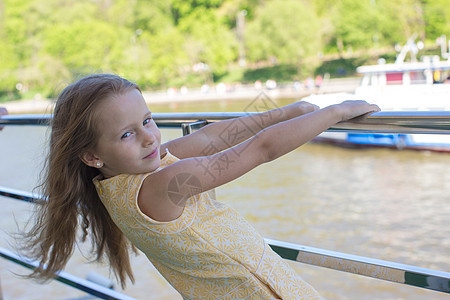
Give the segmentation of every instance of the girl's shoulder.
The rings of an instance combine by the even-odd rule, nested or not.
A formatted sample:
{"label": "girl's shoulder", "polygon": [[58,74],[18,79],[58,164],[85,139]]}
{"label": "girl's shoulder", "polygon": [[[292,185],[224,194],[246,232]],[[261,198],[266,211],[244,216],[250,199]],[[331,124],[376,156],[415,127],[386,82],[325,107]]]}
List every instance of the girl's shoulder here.
{"label": "girl's shoulder", "polygon": [[[145,179],[149,174],[122,174],[109,178],[105,178],[98,176],[93,179],[93,183],[102,202],[109,201],[108,199],[112,199],[121,198],[125,196],[125,195],[130,196],[137,195],[140,187]],[[131,193],[134,195],[129,195]]]}

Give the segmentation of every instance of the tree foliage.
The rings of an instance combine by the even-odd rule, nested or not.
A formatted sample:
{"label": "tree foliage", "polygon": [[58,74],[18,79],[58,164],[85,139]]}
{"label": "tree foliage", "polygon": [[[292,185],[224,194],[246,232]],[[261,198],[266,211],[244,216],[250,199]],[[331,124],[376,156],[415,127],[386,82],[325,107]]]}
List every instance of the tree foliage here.
{"label": "tree foliage", "polygon": [[273,57],[281,62],[288,63],[298,63],[301,59],[315,54],[320,51],[321,39],[319,32],[320,24],[318,17],[312,13],[312,8],[305,2],[294,0],[280,0],[269,2],[256,12],[254,19],[249,23],[246,33],[247,51],[250,60],[254,61],[263,60]]}
{"label": "tree foliage", "polygon": [[426,25],[425,28],[427,38],[432,39],[443,34],[450,37],[450,6],[447,0],[424,0],[424,20]]}
{"label": "tree foliage", "polygon": [[[200,84],[235,67],[244,54],[249,67],[264,62],[291,64],[295,66],[310,65],[318,53],[341,52],[351,50],[364,50],[404,43],[413,33],[427,43],[433,45],[436,38],[444,34],[450,37],[450,5],[444,0],[219,0],[0,0],[0,98],[17,96],[31,90],[50,97],[60,82],[69,81],[85,72],[114,72],[133,79],[146,89],[164,87],[185,82],[193,82]],[[309,69],[298,68],[299,73]]]}

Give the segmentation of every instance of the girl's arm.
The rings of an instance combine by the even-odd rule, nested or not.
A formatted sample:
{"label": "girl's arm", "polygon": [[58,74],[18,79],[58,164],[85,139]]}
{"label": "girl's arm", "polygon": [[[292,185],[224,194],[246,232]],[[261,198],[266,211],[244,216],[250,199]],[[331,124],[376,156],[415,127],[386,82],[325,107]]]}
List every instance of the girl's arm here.
{"label": "girl's arm", "polygon": [[223,152],[208,156],[193,157],[181,160],[149,176],[145,179],[140,192],[138,202],[142,211],[152,218],[161,221],[169,221],[178,218],[183,211],[185,203],[188,198],[197,194],[222,185],[239,177],[259,165],[277,158],[293,150],[307,142],[336,123],[370,112],[379,111],[378,106],[370,105],[364,101],[346,101],[337,105],[333,105],[317,111],[282,122],[264,129],[250,139]]}
{"label": "girl's arm", "polygon": [[191,134],[168,142],[162,145],[160,153],[164,153],[167,147],[171,153],[180,158],[184,158],[198,156],[208,156],[234,146],[246,140],[265,128],[283,121],[317,110],[318,106],[303,101],[293,103],[286,106],[261,113],[246,116],[234,119],[231,119],[210,124]]}

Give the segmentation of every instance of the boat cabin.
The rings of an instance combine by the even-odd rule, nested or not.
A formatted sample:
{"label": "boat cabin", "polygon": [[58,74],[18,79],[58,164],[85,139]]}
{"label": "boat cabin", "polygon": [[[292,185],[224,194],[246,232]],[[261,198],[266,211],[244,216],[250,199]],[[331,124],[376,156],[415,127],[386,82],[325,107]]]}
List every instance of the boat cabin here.
{"label": "boat cabin", "polygon": [[360,86],[372,86],[395,85],[428,84],[433,84],[450,83],[450,61],[440,61],[438,56],[434,57],[430,57],[426,56],[422,62],[395,63],[391,64],[384,64],[382,63],[377,65],[363,66],[357,68],[357,72],[364,75]]}

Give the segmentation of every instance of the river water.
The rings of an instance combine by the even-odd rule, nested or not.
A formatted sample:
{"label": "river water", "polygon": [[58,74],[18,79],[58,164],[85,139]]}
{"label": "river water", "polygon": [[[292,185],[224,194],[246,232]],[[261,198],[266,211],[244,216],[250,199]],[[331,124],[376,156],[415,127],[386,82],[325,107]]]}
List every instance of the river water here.
{"label": "river water", "polygon": [[[382,149],[348,149],[310,143],[277,160],[259,167],[239,179],[216,190],[217,199],[235,208],[257,228],[264,237],[288,242],[450,272],[450,207],[449,203],[450,187],[450,155],[426,152],[401,151]],[[290,262],[294,269],[327,299],[448,299],[448,294],[441,293],[294,262]],[[17,126],[5,128],[0,134],[0,185],[30,192],[37,182],[46,143],[46,127]],[[92,299],[84,294],[57,282],[43,285],[21,278],[17,275],[29,273],[27,269],[0,259],[0,281],[3,299]],[[138,299],[181,299],[141,254],[132,259],[137,284],[129,284],[123,292]],[[10,235],[20,229],[32,213],[32,205],[0,196],[1,206],[0,213],[0,246],[11,249],[13,241]],[[256,107],[254,103],[248,101],[216,102],[150,106],[152,112],[225,111],[248,111]],[[110,275],[107,267],[89,263],[77,249],[65,270],[84,279],[92,271],[107,277]],[[181,135],[181,130],[166,129],[161,132],[165,141]],[[287,103],[280,101],[271,104],[279,106]],[[86,249],[86,244],[78,247]]]}

